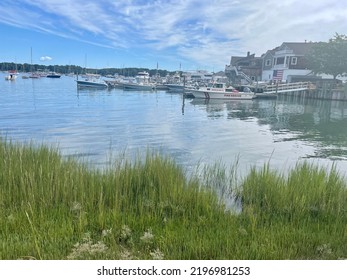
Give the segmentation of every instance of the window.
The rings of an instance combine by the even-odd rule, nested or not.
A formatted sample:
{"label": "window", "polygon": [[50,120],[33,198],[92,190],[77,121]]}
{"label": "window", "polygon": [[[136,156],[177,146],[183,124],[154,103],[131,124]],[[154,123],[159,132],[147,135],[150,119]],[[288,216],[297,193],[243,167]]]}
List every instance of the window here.
{"label": "window", "polygon": [[285,61],[285,57],[278,57],[276,60],[276,65],[283,65]]}
{"label": "window", "polygon": [[270,66],[271,64],[271,59],[267,59],[265,62],[265,66]]}
{"label": "window", "polygon": [[297,57],[292,57],[291,59],[291,63],[292,65],[296,65],[297,63]]}

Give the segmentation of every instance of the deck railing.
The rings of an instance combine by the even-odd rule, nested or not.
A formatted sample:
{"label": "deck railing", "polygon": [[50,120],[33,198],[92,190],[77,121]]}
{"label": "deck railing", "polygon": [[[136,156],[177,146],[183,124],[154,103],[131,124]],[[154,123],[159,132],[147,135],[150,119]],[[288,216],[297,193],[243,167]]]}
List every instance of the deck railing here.
{"label": "deck railing", "polygon": [[312,89],[313,85],[309,82],[299,82],[295,83],[285,83],[281,84],[281,83],[278,84],[268,85],[264,88],[264,92],[267,93],[277,93],[295,91],[302,91],[310,89]]}

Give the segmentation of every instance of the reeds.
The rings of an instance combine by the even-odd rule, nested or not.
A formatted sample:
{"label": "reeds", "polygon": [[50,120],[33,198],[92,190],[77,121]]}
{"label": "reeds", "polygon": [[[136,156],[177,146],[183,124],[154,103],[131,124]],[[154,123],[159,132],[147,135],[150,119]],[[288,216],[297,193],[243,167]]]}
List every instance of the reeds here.
{"label": "reeds", "polygon": [[[307,164],[299,165],[286,177],[273,171],[267,166],[260,170],[253,169],[248,176],[239,182],[234,179],[235,168],[228,172],[220,164],[204,171],[204,176],[187,176],[182,168],[169,158],[150,151],[145,157],[138,157],[135,161],[119,160],[111,167],[103,171],[93,169],[72,159],[64,159],[57,149],[31,144],[22,145],[0,140],[0,259],[308,259],[335,259],[347,257],[347,193],[345,180],[333,169],[329,171]],[[238,197],[242,209],[240,213],[232,212],[219,197],[224,194]]]}

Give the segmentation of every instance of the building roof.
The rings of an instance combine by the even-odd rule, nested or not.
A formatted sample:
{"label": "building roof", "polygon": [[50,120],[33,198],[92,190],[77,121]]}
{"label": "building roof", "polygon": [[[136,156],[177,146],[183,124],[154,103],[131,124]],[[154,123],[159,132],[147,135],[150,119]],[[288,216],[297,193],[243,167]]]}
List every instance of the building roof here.
{"label": "building roof", "polygon": [[241,62],[246,61],[255,61],[263,59],[260,57],[255,57],[255,54],[250,54],[248,51],[247,56],[232,56],[231,58],[230,65],[236,65]]}
{"label": "building roof", "polygon": [[219,71],[219,72],[212,74],[215,76],[222,76],[222,77],[226,76],[225,72],[223,71]]}
{"label": "building roof", "polygon": [[316,43],[310,42],[286,42],[282,43],[281,47],[286,47],[292,50],[297,55],[304,55],[308,53]]}

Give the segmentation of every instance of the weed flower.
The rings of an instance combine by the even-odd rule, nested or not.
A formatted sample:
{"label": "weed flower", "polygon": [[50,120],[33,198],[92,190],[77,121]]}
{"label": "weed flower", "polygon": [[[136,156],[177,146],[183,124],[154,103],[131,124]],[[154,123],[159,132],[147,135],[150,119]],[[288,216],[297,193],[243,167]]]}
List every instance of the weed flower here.
{"label": "weed flower", "polygon": [[82,210],[82,207],[80,203],[75,201],[74,203],[73,201],[73,204],[70,209],[72,212],[78,212]]}
{"label": "weed flower", "polygon": [[148,229],[148,232],[147,230],[141,238],[140,236],[141,241],[143,241],[145,243],[151,243],[154,237],[154,236],[151,231],[151,229]]}
{"label": "weed flower", "polygon": [[123,225],[122,228],[120,236],[122,240],[126,240],[130,238],[131,236],[132,231],[131,230],[127,225]]}
{"label": "weed flower", "polygon": [[112,229],[104,229],[102,232],[102,237],[105,237],[111,234],[112,233]]}
{"label": "weed flower", "polygon": [[66,258],[71,260],[76,259],[88,258],[88,256],[93,256],[97,254],[104,253],[108,250],[108,248],[103,242],[99,241],[97,243],[93,243],[91,239],[89,234],[86,234],[84,238],[82,239],[82,243],[79,243],[79,242],[75,244],[71,254],[69,254]]}
{"label": "weed flower", "polygon": [[329,244],[324,244],[319,246],[318,245],[317,249],[316,249],[319,254],[319,255],[324,256],[330,255],[332,254],[332,250]]}
{"label": "weed flower", "polygon": [[164,258],[164,254],[157,248],[154,252],[150,252],[151,257],[152,255],[153,260],[163,260]]}
{"label": "weed flower", "polygon": [[125,249],[121,251],[120,255],[120,259],[125,260],[132,260],[133,258],[133,257],[130,251],[126,249]]}

